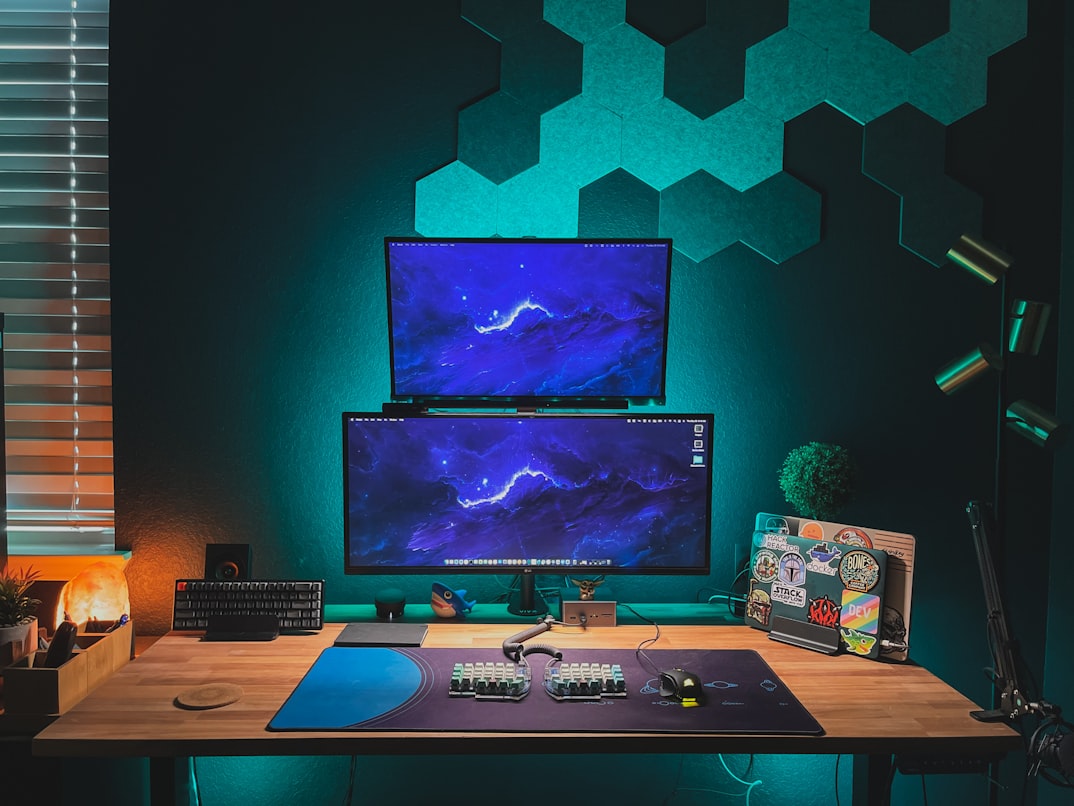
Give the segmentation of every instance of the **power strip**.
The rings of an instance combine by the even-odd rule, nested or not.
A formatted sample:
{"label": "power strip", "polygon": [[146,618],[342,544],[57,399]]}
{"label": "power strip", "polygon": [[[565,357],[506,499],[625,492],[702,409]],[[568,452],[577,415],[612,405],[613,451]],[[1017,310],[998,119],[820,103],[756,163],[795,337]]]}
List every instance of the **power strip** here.
{"label": "power strip", "polygon": [[608,626],[612,627],[616,626],[616,613],[617,603],[613,601],[595,600],[561,600],[561,608],[560,621],[565,624],[591,627]]}

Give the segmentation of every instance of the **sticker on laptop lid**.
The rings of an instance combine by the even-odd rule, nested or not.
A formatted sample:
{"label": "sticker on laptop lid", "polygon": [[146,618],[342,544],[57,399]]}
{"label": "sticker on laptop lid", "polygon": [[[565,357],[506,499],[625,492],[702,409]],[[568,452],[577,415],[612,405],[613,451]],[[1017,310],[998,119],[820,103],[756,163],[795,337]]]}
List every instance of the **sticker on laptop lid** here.
{"label": "sticker on laptop lid", "polygon": [[861,632],[876,635],[879,629],[881,614],[880,598],[871,594],[858,592],[850,590],[844,590],[842,596],[842,603],[840,619],[840,625]]}
{"label": "sticker on laptop lid", "polygon": [[856,527],[842,527],[835,535],[832,539],[837,543],[864,548],[874,548],[873,542],[866,532]]}
{"label": "sticker on laptop lid", "polygon": [[866,592],[871,591],[880,581],[880,566],[877,560],[868,552],[861,550],[853,550],[846,553],[839,564],[839,576],[845,587],[853,591]]}
{"label": "sticker on laptop lid", "polygon": [[776,579],[779,571],[779,556],[773,551],[766,548],[762,548],[757,551],[753,559],[752,567],[752,571],[754,578],[763,583],[769,583]]}

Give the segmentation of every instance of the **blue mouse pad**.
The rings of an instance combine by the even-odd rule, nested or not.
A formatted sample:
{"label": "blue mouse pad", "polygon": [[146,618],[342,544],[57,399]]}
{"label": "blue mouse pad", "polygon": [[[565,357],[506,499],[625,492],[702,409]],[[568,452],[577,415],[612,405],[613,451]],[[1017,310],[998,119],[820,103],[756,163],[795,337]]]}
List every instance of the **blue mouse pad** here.
{"label": "blue mouse pad", "polygon": [[703,683],[705,706],[688,708],[660,694],[656,674],[638,661],[632,649],[564,651],[563,662],[620,663],[626,681],[627,697],[585,702],[558,701],[547,694],[542,685],[548,655],[529,655],[533,683],[530,692],[522,701],[491,701],[449,696],[449,683],[455,662],[505,662],[502,650],[362,647],[332,647],[325,649],[268,725],[270,731],[366,730],[536,732],[689,732],[742,734],[821,735],[824,730],[754,650],[650,650],[645,655],[659,668],[683,667],[695,673]]}

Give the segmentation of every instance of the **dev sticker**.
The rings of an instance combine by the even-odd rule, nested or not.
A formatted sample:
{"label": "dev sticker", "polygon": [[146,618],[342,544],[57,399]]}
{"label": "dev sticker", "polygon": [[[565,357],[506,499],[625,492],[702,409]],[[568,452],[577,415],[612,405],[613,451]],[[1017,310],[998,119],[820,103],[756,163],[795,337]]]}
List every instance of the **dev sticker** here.
{"label": "dev sticker", "polygon": [[864,633],[877,634],[879,628],[881,611],[880,604],[880,598],[871,594],[844,590],[842,598],[840,625]]}
{"label": "dev sticker", "polygon": [[806,594],[803,588],[783,584],[777,581],[772,584],[771,593],[771,598],[775,601],[795,607],[802,608],[806,607]]}
{"label": "dev sticker", "polygon": [[845,588],[855,591],[867,592],[878,584],[880,576],[880,569],[879,564],[873,556],[867,552],[859,550],[851,550],[845,554],[839,566],[839,576]]}

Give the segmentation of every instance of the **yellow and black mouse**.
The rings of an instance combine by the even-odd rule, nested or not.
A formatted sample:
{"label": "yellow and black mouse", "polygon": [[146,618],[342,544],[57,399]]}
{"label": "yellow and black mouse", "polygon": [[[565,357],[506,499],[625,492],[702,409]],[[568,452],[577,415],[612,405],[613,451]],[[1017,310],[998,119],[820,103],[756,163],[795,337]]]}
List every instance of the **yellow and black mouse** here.
{"label": "yellow and black mouse", "polygon": [[659,675],[659,683],[661,696],[677,699],[685,707],[696,707],[704,704],[705,696],[701,679],[694,673],[677,667],[661,671]]}

